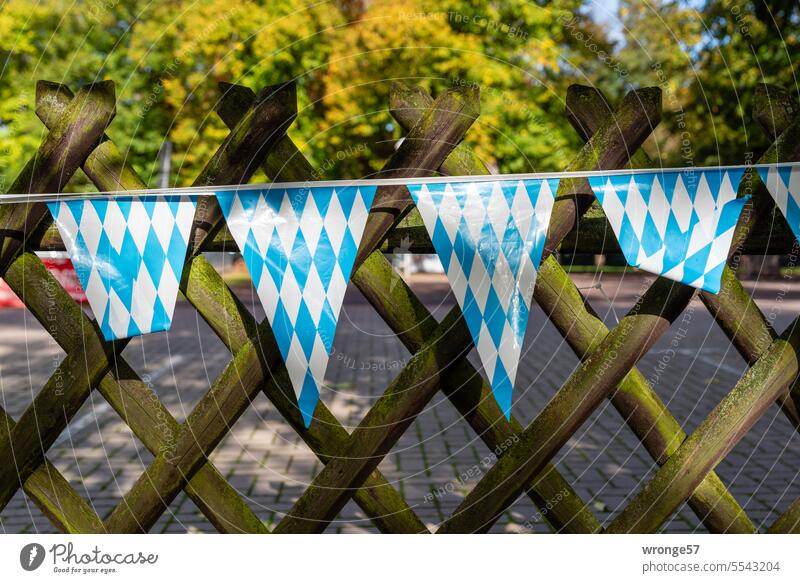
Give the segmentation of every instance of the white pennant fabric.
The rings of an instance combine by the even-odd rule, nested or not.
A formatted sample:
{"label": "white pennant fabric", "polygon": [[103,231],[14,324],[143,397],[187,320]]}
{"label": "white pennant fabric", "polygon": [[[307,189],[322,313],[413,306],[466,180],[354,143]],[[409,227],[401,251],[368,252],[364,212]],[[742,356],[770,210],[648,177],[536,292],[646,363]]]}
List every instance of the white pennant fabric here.
{"label": "white pennant fabric", "polygon": [[[339,313],[376,188],[382,184],[405,184],[415,201],[459,303],[497,401],[504,413],[510,415],[512,396],[535,281],[560,176],[587,176],[630,265],[717,294],[736,224],[747,197],[737,198],[737,188],[746,167],[731,167],[479,177],[369,180],[365,181],[232,187],[215,192],[231,232],[238,244],[273,329],[297,396],[305,424],[310,424],[331,351]],[[3,195],[0,202],[47,202],[102,332],[108,341],[170,328],[194,213],[198,190],[113,193],[86,198],[51,195]],[[767,187],[796,235],[800,239],[800,165],[757,165]]]}
{"label": "white pennant fabric", "polygon": [[298,404],[306,426],[310,425],[324,377],[335,334],[338,317],[376,188],[366,187],[270,189],[265,190],[219,191],[217,197],[231,233],[240,248],[261,302],[270,322],[298,399]]}
{"label": "white pennant fabric", "polygon": [[628,263],[643,270],[714,293],[720,290],[722,271],[728,256],[735,227],[742,209],[748,197],[737,198],[737,188],[743,174],[743,169],[666,170],[643,173],[619,174],[607,176],[590,176],[589,181],[617,238]]}
{"label": "white pennant fabric", "polygon": [[508,419],[511,411],[513,387],[519,362],[538,267],[541,260],[558,180],[553,179],[463,183],[410,184],[408,188],[419,210],[461,309],[498,404]]}
{"label": "white pennant fabric", "polygon": [[186,254],[196,203],[196,197],[183,195],[140,198],[127,196],[110,199],[66,200],[48,204],[92,310],[106,340],[115,340],[147,333],[167,330],[171,323]]}
{"label": "white pennant fabric", "polygon": [[795,166],[773,167],[759,167],[760,174],[774,200],[786,219],[789,226],[797,239],[800,240],[800,167]]}

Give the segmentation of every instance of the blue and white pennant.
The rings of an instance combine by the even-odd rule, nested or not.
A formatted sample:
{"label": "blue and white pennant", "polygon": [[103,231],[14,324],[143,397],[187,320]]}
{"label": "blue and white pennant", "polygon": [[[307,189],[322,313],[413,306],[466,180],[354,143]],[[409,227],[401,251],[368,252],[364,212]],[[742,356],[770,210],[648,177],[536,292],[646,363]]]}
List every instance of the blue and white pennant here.
{"label": "blue and white pennant", "polygon": [[769,167],[759,167],[760,174],[776,204],[783,214],[796,238],[800,241],[800,166],[785,166],[779,167],[771,166]]}
{"label": "blue and white pennant", "polygon": [[495,398],[506,417],[510,417],[513,390],[538,268],[542,255],[558,179],[513,181],[410,184],[408,188],[419,210],[461,309],[488,378]]}
{"label": "blue and white pennant", "polygon": [[376,188],[375,186],[332,188],[301,188],[230,191],[217,191],[217,197],[232,235],[239,247],[274,333],[294,388],[305,425],[309,426],[318,400],[333,343],[338,317]]}
{"label": "blue and white pennant", "polygon": [[722,272],[730,249],[734,230],[747,197],[737,198],[737,187],[744,173],[743,169],[707,169],[701,170],[660,171],[589,177],[589,181],[619,242],[622,251],[628,263],[643,270],[714,293],[720,290]]}
{"label": "blue and white pennant", "polygon": [[[216,193],[232,235],[238,244],[273,329],[297,396],[304,423],[309,424],[318,400],[344,296],[368,214],[379,180],[355,185],[332,183],[301,186],[294,184],[225,189]],[[410,181],[406,184],[417,205],[456,296],[501,409],[508,416],[533,290],[558,182],[556,177],[519,176],[474,180],[469,177]],[[112,198],[64,199],[48,203],[102,332],[110,340],[169,329],[172,318],[196,204],[196,192],[116,195]],[[745,170],[741,167],[589,173],[588,177],[630,265],[715,293],[719,291],[721,275],[739,216],[747,198],[737,198],[736,188]],[[800,238],[800,166],[759,167],[767,186],[796,235]]]}
{"label": "blue and white pennant", "polygon": [[174,310],[196,205],[196,197],[188,195],[175,196],[139,197],[123,195],[114,199],[78,199],[47,203],[102,333],[108,341],[169,329]]}

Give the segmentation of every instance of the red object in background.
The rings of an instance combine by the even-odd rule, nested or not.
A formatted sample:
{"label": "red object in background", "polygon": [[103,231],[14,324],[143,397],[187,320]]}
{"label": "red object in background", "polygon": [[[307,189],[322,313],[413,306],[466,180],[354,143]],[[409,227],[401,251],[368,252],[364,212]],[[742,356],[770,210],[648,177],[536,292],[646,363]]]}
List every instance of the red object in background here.
{"label": "red object in background", "polygon": [[[75,300],[81,303],[86,303],[87,299],[78,279],[77,275],[71,262],[67,257],[54,254],[49,254],[40,258],[45,266],[64,289]],[[4,281],[0,278],[0,308],[6,307],[13,308],[23,308],[24,304]]]}

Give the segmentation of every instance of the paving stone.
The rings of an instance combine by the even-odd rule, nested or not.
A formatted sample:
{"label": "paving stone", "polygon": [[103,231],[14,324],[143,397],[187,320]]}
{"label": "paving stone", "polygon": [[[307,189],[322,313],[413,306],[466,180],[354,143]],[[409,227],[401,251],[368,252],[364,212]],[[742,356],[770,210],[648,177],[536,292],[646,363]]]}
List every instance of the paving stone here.
{"label": "paving stone", "polygon": [[[432,531],[456,507],[477,479],[461,479],[461,474],[477,466],[484,473],[483,459],[493,456],[442,394],[437,394],[379,467]],[[321,463],[261,394],[210,456],[213,463],[267,525],[274,526],[321,469]],[[747,367],[697,299],[688,312],[688,323],[676,324],[640,362],[640,368],[686,432],[692,432],[740,378]],[[108,515],[154,458],[99,394],[92,394],[47,456],[102,517]],[[554,463],[603,523],[612,520],[654,473],[657,467],[610,403],[597,409],[556,456]],[[329,386],[320,396],[350,432],[411,356],[354,288],[346,298],[327,375]],[[178,303],[171,332],[133,340],[123,353],[128,361],[149,383],[163,404],[180,421],[186,417],[230,359],[229,353],[186,301]],[[773,406],[719,465],[716,471],[759,528],[764,529],[800,495],[800,440],[777,406]],[[14,419],[19,417],[64,355],[27,311],[0,311],[0,404]],[[578,360],[539,308],[533,307],[515,390],[514,414],[524,425],[533,420],[578,365]],[[594,308],[612,325],[635,302],[642,278],[604,274],[601,291],[590,287],[595,281],[587,275],[573,276]],[[54,527],[20,491],[0,514],[0,533],[54,532]],[[210,532],[214,530],[187,496],[181,493],[154,527],[153,532]],[[521,497],[498,521],[495,532],[550,532],[550,526],[527,497]],[[354,502],[349,503],[327,532],[371,532],[375,530]],[[704,532],[704,528],[685,504],[663,526],[665,532]],[[453,305],[453,298],[422,289],[424,299],[440,320]],[[781,330],[800,309],[800,302],[783,293],[775,327]],[[761,282],[755,297],[763,309],[774,307],[778,297],[774,282]],[[688,329],[675,353],[665,358],[680,325]],[[479,365],[473,350],[469,360]],[[431,498],[442,487],[448,491]]]}

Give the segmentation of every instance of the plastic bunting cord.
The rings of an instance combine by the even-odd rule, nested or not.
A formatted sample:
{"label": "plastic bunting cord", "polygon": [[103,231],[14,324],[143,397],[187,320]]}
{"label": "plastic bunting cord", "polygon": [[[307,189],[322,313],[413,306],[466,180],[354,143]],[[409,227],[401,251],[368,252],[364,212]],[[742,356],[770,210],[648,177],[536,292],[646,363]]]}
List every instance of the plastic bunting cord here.
{"label": "plastic bunting cord", "polygon": [[535,282],[559,181],[564,178],[586,178],[603,208],[629,265],[717,294],[733,234],[747,196],[737,197],[739,183],[747,171],[757,171],[795,234],[800,237],[800,163],[784,164],[530,174],[378,179],[260,184],[76,194],[10,194],[0,196],[0,204],[46,202],[104,337],[110,341],[170,328],[198,196],[216,195],[231,234],[240,249],[283,356],[306,425],[311,422],[331,352],[338,318],[376,188],[391,185],[406,185],[421,216],[459,304],[496,399],[505,414],[510,416],[513,390]]}

